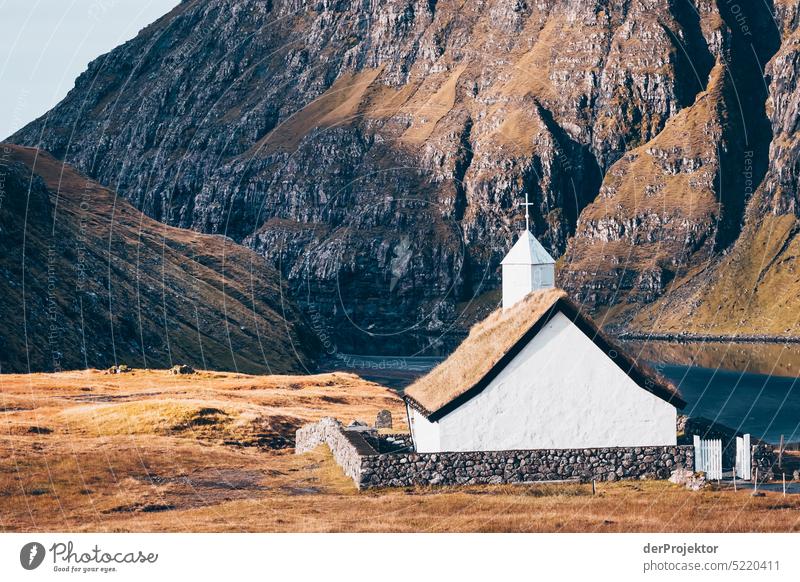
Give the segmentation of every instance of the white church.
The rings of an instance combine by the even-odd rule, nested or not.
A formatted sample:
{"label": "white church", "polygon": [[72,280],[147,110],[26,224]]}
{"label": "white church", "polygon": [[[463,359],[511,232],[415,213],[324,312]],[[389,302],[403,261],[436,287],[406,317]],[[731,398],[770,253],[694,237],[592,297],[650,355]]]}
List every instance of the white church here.
{"label": "white church", "polygon": [[685,406],[674,386],[624,353],[620,347],[611,342],[565,293],[555,287],[555,261],[527,228],[502,262],[502,308],[471,329],[469,336],[447,360],[406,389],[404,397],[415,450],[422,453],[534,449],[560,449],[676,445],[676,410]]}

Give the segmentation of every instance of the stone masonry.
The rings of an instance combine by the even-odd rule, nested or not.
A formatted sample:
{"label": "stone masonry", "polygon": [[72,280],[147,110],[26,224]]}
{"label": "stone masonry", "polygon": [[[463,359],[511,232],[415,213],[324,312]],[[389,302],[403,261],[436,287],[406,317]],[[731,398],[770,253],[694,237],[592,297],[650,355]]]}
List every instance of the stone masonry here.
{"label": "stone masonry", "polygon": [[366,441],[357,430],[344,430],[340,422],[327,416],[317,423],[304,426],[296,432],[295,453],[300,454],[310,451],[324,443],[328,445],[336,462],[341,466],[346,475],[352,478],[358,486],[361,480],[361,467],[363,458],[377,455],[376,451]]}
{"label": "stone masonry", "polygon": [[379,453],[369,441],[380,442],[382,435],[344,429],[336,419],[326,418],[317,423],[303,427],[297,432],[296,453],[302,453],[327,443],[336,461],[359,488],[423,485],[491,484],[565,480],[592,481],[614,481],[620,479],[666,479],[678,467],[693,468],[693,446],[632,447],[612,448],[433,453],[401,452]]}

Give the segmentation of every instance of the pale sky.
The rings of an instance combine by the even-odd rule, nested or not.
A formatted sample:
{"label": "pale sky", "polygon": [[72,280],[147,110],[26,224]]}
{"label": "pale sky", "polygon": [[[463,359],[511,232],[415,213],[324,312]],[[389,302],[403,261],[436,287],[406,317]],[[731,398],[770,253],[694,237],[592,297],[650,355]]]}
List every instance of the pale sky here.
{"label": "pale sky", "polygon": [[179,4],[179,0],[0,0],[0,141],[57,104],[74,85],[75,78],[86,69],[89,62],[135,36],[137,32]]}

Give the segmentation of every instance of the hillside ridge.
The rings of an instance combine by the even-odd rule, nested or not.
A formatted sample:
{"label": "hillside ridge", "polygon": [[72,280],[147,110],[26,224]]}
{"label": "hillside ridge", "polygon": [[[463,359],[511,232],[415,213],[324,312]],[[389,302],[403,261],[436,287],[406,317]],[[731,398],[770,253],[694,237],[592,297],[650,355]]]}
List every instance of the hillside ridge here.
{"label": "hillside ridge", "polygon": [[[356,353],[413,353],[424,348],[445,349],[467,329],[499,284],[498,264],[522,227],[521,203],[527,194],[535,204],[531,229],[559,262],[560,284],[611,327],[649,326],[655,311],[697,273],[699,284],[738,266],[724,258],[735,248],[747,255],[743,226],[764,197],[753,195],[759,184],[784,179],[795,151],[772,137],[785,135],[795,98],[793,47],[797,25],[797,0],[763,4],[708,0],[663,2],[576,0],[458,2],[454,0],[320,3],[300,6],[288,0],[185,2],[133,39],[93,62],[64,101],[11,138],[16,142],[43,147],[119,193],[152,218],[174,225],[227,236],[266,257],[282,274],[303,316],[318,320],[336,351]],[[766,185],[775,213],[794,216],[793,190]],[[741,325],[758,328],[758,316]]]}
{"label": "hillside ridge", "polygon": [[281,276],[260,256],[220,236],[207,235],[157,223],[131,206],[128,202],[44,152],[3,143],[3,162],[0,166],[5,195],[0,211],[0,293],[4,299],[0,304],[0,365],[2,372],[55,371],[86,368],[104,368],[119,364],[147,368],[186,364],[197,368],[284,373],[308,371],[314,364],[317,343],[282,290]]}

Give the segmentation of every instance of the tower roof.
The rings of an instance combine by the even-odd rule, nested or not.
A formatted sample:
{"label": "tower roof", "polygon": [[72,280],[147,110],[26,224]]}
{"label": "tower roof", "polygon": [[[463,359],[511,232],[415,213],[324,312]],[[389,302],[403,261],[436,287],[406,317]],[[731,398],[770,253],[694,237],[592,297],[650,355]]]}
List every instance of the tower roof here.
{"label": "tower roof", "polygon": [[501,265],[530,265],[553,264],[556,262],[547,251],[535,237],[526,229],[515,244],[502,261]]}

